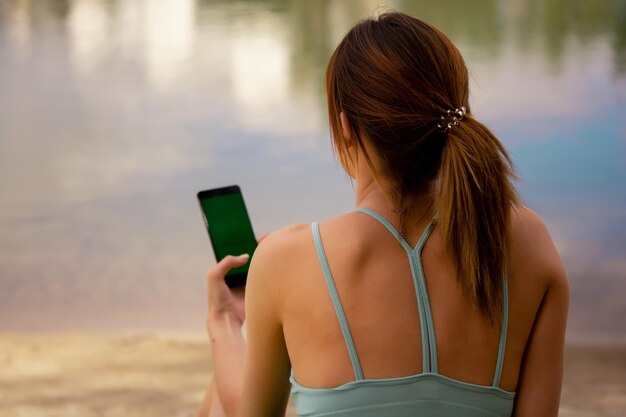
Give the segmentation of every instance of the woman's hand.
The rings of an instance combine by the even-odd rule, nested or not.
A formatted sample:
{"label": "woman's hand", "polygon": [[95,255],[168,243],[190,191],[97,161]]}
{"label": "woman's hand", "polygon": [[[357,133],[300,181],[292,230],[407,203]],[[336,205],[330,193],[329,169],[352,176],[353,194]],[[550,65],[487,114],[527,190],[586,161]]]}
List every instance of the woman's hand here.
{"label": "woman's hand", "polygon": [[226,285],[225,278],[226,274],[232,269],[244,265],[249,261],[249,254],[245,254],[237,256],[228,255],[207,272],[208,309],[207,326],[210,334],[212,322],[227,320],[234,325],[241,327],[245,318],[244,305],[245,286],[230,288]]}
{"label": "woman's hand", "polygon": [[[226,322],[231,326],[240,329],[245,319],[244,301],[245,291],[245,286],[240,286],[231,288],[226,285],[225,278],[226,274],[232,269],[246,264],[249,260],[250,254],[243,254],[238,256],[229,255],[224,258],[208,271],[207,276],[207,299],[208,305],[207,328],[210,336],[212,332],[211,328]],[[268,234],[264,234],[256,240],[260,243]]]}
{"label": "woman's hand", "polygon": [[225,276],[232,269],[246,264],[251,257],[247,253],[239,256],[227,256],[210,269],[207,275],[207,301],[209,305],[209,320],[222,318],[226,315],[242,324],[245,317],[244,308],[244,300],[245,286],[230,288],[226,284]]}

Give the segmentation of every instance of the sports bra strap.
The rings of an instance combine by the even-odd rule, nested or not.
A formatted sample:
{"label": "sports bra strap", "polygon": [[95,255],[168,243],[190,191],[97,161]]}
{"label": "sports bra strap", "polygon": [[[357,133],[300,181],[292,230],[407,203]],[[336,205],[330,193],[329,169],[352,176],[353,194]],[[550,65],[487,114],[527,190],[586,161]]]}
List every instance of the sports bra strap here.
{"label": "sports bra strap", "polygon": [[[429,299],[423,266],[421,258],[421,252],[425,242],[432,230],[433,226],[431,222],[425,230],[422,237],[417,245],[411,262],[411,266],[413,274],[413,278],[419,291],[418,294],[418,299],[422,307],[420,318],[423,316],[425,320],[427,328],[428,342],[429,349],[427,351],[430,358],[430,372],[438,374],[438,359],[433,317]],[[424,326],[423,322],[420,326]]]}
{"label": "sports bra strap", "polygon": [[332,301],[341,329],[348,351],[355,375],[356,380],[363,380],[363,374],[350,331],[339,297],[322,244],[318,222],[312,222],[312,232],[319,260],[322,266],[323,272],[331,297]]}
{"label": "sports bra strap", "polygon": [[[355,211],[363,213],[375,219],[380,223],[396,238],[408,255],[418,306],[422,340],[422,373],[438,373],[438,363],[436,341],[433,321],[421,258],[421,252],[434,226],[432,221],[425,229],[415,248],[411,247],[389,221],[374,211],[364,208],[356,208]],[[356,380],[363,380],[364,378],[362,370],[348,324],[330,269],[321,239],[318,222],[312,222],[312,232],[317,253],[346,345],[355,375]],[[508,326],[508,287],[506,267],[502,276],[502,321],[500,333],[498,353],[492,386],[499,387],[503,368]]]}
{"label": "sports bra strap", "polygon": [[422,234],[414,249],[408,244],[397,230],[389,221],[379,214],[372,210],[359,207],[353,210],[370,216],[386,227],[391,234],[396,238],[403,248],[408,256],[416,296],[420,322],[422,349],[422,372],[427,373],[433,372],[437,374],[437,359],[436,342],[433,323],[428,298],[420,256],[421,256],[421,251],[433,228],[433,222],[431,221]]}
{"label": "sports bra strap", "polygon": [[413,250],[397,230],[389,221],[379,214],[374,211],[370,209],[358,207],[354,211],[363,213],[368,215],[372,217],[382,224],[396,239],[401,245],[405,250],[409,252]]}
{"label": "sports bra strap", "polygon": [[498,355],[494,375],[493,384],[494,388],[499,386],[503,367],[504,356],[505,352],[508,326],[508,287],[506,269],[506,267],[502,278],[502,321],[501,325]]}

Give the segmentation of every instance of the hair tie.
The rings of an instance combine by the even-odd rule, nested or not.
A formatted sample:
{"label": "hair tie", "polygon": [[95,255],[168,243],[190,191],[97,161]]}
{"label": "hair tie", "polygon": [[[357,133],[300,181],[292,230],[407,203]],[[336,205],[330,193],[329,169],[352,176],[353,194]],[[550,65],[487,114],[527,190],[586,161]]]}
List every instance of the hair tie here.
{"label": "hair tie", "polygon": [[445,133],[454,126],[458,125],[459,123],[464,117],[467,112],[465,106],[461,106],[460,108],[456,108],[453,110],[448,110],[445,114],[440,116],[440,123],[436,126],[440,129],[442,129],[442,133]]}

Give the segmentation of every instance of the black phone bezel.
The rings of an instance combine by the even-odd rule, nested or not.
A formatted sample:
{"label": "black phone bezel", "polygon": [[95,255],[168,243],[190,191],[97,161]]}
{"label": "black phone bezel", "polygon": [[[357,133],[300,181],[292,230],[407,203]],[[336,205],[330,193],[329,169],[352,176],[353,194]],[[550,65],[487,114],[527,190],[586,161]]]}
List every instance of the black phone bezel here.
{"label": "black phone bezel", "polygon": [[237,185],[228,186],[217,188],[199,191],[197,194],[198,199],[206,198],[237,193],[241,193],[241,188]]}

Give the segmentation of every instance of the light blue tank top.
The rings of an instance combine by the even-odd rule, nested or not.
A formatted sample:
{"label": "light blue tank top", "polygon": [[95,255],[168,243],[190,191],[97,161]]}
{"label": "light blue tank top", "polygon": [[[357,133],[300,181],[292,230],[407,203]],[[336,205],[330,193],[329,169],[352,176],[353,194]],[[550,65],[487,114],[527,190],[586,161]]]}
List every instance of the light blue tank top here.
{"label": "light blue tank top", "polygon": [[506,342],[508,319],[508,297],[506,273],[503,274],[502,291],[502,321],[496,366],[492,386],[485,386],[459,381],[439,374],[434,326],[421,260],[422,249],[434,226],[431,220],[414,249],[409,245],[391,223],[377,213],[366,208],[357,208],[356,211],[369,215],[386,227],[406,251],[409,261],[418,304],[421,331],[423,370],[421,374],[402,377],[381,379],[364,379],[359,360],[323,247],[317,222],[312,224],[313,237],[323,272],[344,338],[355,375],[355,380],[333,388],[309,388],[298,384],[292,373],[290,379],[292,386],[291,391],[297,414],[301,417],[307,416],[412,417],[439,417],[444,416],[467,417],[511,417],[515,394],[499,388]]}

